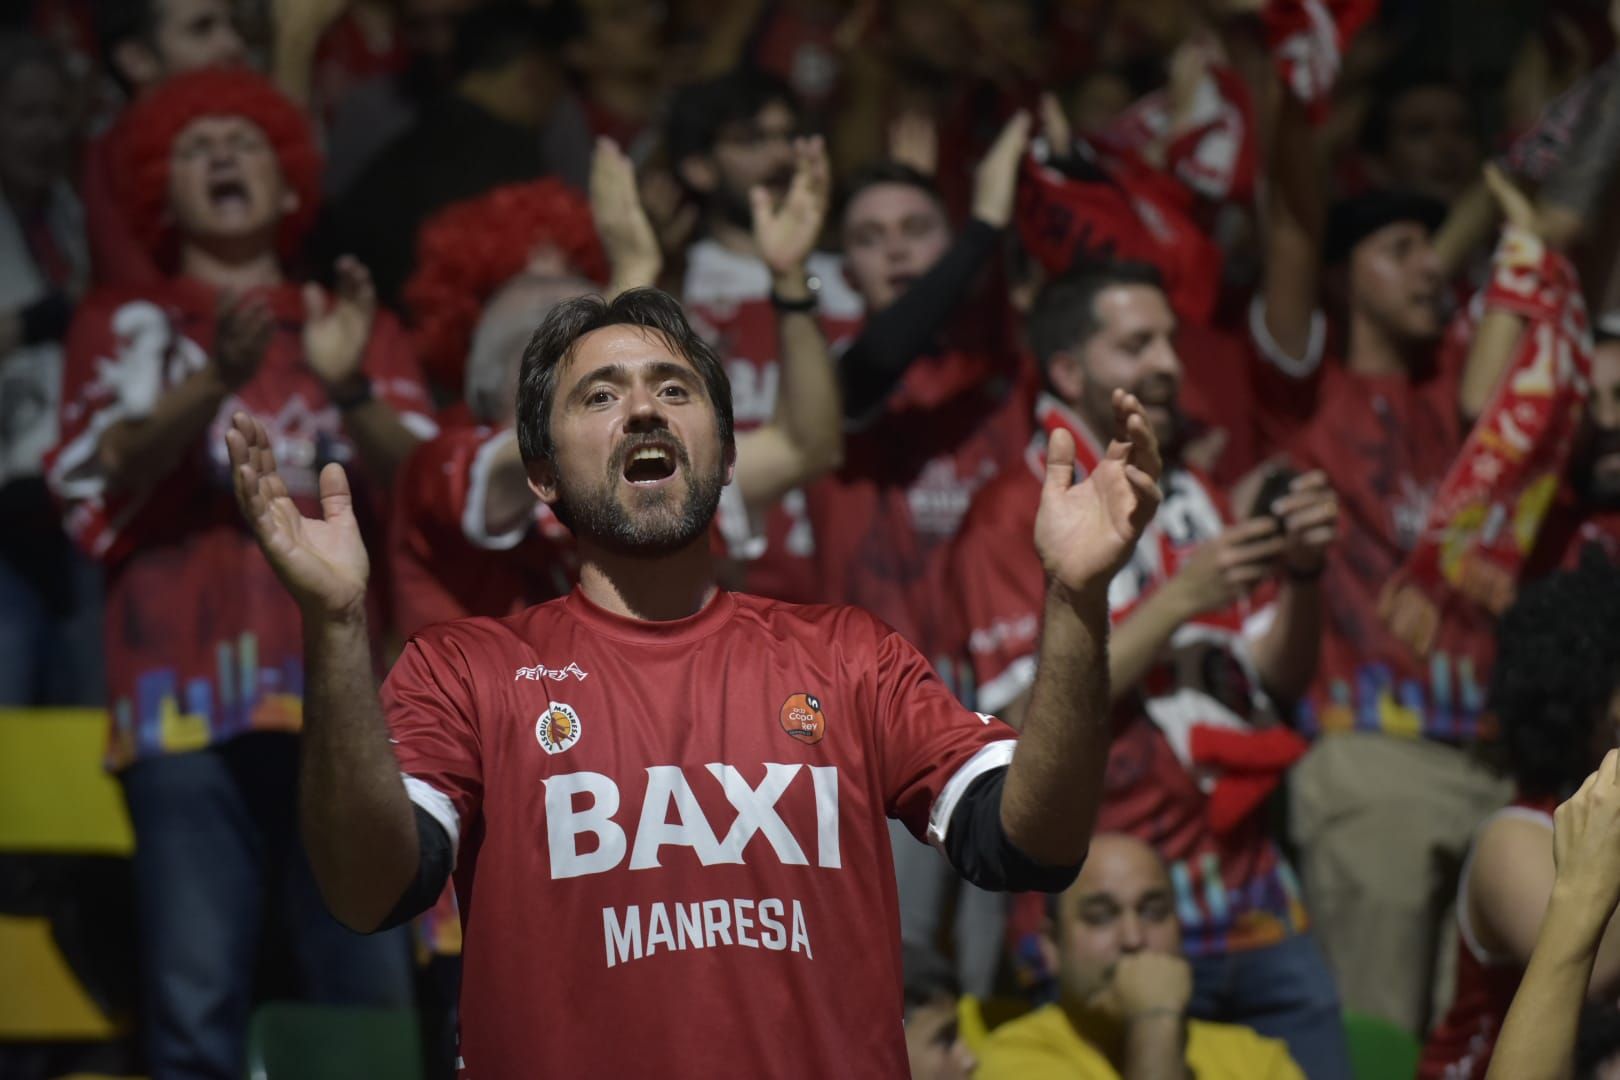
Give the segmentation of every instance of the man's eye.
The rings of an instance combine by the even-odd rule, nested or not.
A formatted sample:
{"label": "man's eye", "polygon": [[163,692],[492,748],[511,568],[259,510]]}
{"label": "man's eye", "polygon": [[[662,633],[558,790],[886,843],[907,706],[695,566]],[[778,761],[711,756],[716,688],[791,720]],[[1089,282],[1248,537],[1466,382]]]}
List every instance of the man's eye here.
{"label": "man's eye", "polygon": [[611,394],[605,390],[598,390],[591,393],[587,399],[587,404],[595,405],[608,403],[611,399]]}
{"label": "man's eye", "polygon": [[685,388],[676,384],[672,384],[665,387],[662,392],[663,396],[672,398],[678,400],[684,400],[687,396],[687,392]]}

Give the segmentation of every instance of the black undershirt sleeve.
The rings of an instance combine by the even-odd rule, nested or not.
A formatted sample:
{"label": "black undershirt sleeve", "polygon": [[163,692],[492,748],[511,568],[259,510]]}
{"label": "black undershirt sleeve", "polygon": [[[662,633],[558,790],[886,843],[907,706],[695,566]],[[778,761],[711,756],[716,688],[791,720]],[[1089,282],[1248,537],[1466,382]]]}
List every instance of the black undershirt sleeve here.
{"label": "black undershirt sleeve", "polygon": [[402,925],[431,908],[438,899],[450,878],[454,857],[450,838],[444,827],[431,815],[419,806],[414,806],[420,855],[417,875],[388,916],[376,930],[386,930]]}
{"label": "black undershirt sleeve", "polygon": [[971,884],[990,891],[1010,891],[1061,892],[1073,883],[1081,868],[1081,863],[1063,866],[1049,866],[1031,859],[1010,842],[1002,825],[1000,811],[1002,795],[1007,769],[1003,767],[989,771],[972,782],[954,809],[946,832],[945,849],[951,865]]}
{"label": "black undershirt sleeve", "polygon": [[872,315],[841,357],[839,367],[845,419],[858,423],[872,418],[913,360],[923,354],[959,307],[979,270],[985,266],[995,251],[999,230],[984,222],[971,218],[943,256],[889,307]]}

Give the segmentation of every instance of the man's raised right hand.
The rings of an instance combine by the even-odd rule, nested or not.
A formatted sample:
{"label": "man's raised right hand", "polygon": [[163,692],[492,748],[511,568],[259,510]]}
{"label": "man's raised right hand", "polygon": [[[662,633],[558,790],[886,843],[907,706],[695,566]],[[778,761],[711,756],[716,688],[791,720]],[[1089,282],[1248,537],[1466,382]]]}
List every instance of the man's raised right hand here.
{"label": "man's raised right hand", "polygon": [[353,510],[351,492],[342,466],[328,463],[318,477],[322,518],[307,518],[301,514],[278,471],[270,441],[261,422],[238,411],[226,436],[238,506],[275,572],[307,618],[349,619],[363,616],[369,560]]}

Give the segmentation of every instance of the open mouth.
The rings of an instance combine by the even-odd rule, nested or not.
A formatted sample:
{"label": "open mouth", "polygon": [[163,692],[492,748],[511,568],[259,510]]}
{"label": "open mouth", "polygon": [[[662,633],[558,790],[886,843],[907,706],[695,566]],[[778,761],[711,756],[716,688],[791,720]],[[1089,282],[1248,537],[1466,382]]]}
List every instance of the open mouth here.
{"label": "open mouth", "polygon": [[217,207],[229,207],[246,208],[250,201],[247,186],[240,180],[233,177],[210,180],[208,188],[208,195],[211,203]]}
{"label": "open mouth", "polygon": [[677,466],[676,455],[672,448],[660,445],[641,446],[629,454],[624,466],[623,475],[630,484],[641,486],[657,484],[673,476]]}
{"label": "open mouth", "polygon": [[892,291],[899,295],[905,293],[917,279],[917,275],[906,273],[890,275],[889,280],[889,285]]}

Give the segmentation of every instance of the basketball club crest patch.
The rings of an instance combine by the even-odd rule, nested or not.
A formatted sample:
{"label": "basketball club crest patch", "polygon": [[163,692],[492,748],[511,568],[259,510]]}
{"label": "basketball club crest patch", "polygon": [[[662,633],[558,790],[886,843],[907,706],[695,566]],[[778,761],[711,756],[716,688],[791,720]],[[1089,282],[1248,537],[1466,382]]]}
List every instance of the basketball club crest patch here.
{"label": "basketball club crest patch", "polygon": [[548,709],[538,719],[535,730],[537,741],[548,754],[559,754],[571,748],[580,738],[581,730],[580,719],[574,709],[566,704],[553,701],[548,703]]}

